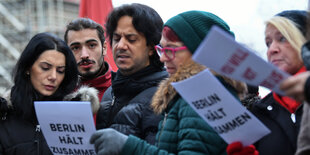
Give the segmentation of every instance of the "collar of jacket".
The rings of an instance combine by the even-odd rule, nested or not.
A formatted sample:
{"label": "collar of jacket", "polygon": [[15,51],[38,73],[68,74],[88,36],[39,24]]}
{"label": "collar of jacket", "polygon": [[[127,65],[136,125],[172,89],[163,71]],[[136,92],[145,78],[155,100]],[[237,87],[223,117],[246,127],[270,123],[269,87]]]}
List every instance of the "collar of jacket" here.
{"label": "collar of jacket", "polygon": [[94,87],[99,90],[106,89],[111,86],[111,71],[112,71],[110,66],[107,63],[108,68],[106,72],[99,76],[95,78],[87,80],[86,79],[82,79],[80,83],[80,85],[86,85],[90,87]]}
{"label": "collar of jacket", "polygon": [[[273,96],[272,92],[269,93],[269,94],[265,96],[262,100],[253,104],[253,108],[250,109],[256,108],[258,109],[260,114],[265,115],[270,115],[271,117],[275,117],[280,108],[283,109],[285,109],[283,110],[288,112],[286,113],[291,113],[288,110],[279,103],[277,103]],[[299,105],[295,112],[298,115],[303,112],[302,111],[303,103]]]}
{"label": "collar of jacket", "polygon": [[188,61],[182,65],[180,67],[175,74],[171,75],[169,78],[164,80],[160,83],[159,87],[153,97],[151,105],[155,113],[160,114],[166,109],[170,101],[172,101],[177,94],[176,90],[175,90],[171,84],[172,82],[176,82],[181,81],[199,73],[200,72],[207,68],[191,60],[190,60]]}
{"label": "collar of jacket", "polygon": [[117,73],[112,73],[112,91],[116,98],[118,98],[122,96],[135,96],[146,89],[152,87],[156,86],[157,87],[160,81],[161,81],[168,76],[166,71],[162,69],[154,67],[153,65],[150,65],[145,68],[129,76],[126,76],[122,75],[118,70]]}
{"label": "collar of jacket", "polygon": [[0,120],[5,120],[8,113],[13,110],[13,106],[11,102],[10,97],[11,90],[6,91],[4,94],[1,94],[0,101]]}

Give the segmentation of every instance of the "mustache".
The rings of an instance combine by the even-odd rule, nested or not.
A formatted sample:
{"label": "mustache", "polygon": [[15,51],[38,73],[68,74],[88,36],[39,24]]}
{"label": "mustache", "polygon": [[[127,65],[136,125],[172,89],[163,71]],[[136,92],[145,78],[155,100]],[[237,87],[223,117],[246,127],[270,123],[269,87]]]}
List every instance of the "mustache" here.
{"label": "mustache", "polygon": [[83,59],[76,64],[80,65],[84,63],[91,64],[91,63],[95,63],[95,61],[93,60],[87,59]]}
{"label": "mustache", "polygon": [[123,53],[127,53],[127,51],[125,50],[117,50],[116,53],[116,55],[123,54]]}

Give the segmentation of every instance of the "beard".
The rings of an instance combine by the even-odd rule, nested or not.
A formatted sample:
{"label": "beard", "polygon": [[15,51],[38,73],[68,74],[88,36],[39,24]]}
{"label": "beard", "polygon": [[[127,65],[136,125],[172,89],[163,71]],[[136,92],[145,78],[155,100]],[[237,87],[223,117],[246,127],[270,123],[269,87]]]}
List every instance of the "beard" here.
{"label": "beard", "polygon": [[79,75],[82,76],[83,79],[93,79],[94,78],[99,74],[100,68],[98,70],[91,72],[92,71],[87,71],[83,73],[80,72]]}
{"label": "beard", "polygon": [[97,64],[96,61],[88,59],[80,60],[82,61],[78,62],[78,67],[81,64],[85,63],[90,64],[90,63],[92,64],[96,64],[94,65],[98,64],[98,69],[94,71],[89,71],[92,69],[90,68],[87,70],[83,69],[85,70],[79,71],[79,75],[82,76],[83,79],[91,79],[95,78],[100,75],[101,75],[102,70],[105,70],[104,58],[103,53],[97,61]]}

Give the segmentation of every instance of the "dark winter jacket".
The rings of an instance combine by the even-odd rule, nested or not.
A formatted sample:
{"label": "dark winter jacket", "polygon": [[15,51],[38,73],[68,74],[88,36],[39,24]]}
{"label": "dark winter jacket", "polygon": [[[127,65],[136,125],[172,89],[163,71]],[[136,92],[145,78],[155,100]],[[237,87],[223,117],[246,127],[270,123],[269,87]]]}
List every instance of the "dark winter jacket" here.
{"label": "dark winter jacket", "polygon": [[13,114],[7,114],[6,119],[2,118],[0,125],[0,141],[1,145],[0,154],[9,155],[52,155],[51,151],[50,151],[48,146],[38,124],[36,123],[24,120],[22,118],[18,117]]}
{"label": "dark winter jacket", "polygon": [[[0,155],[53,155],[49,148],[43,135],[35,116],[32,120],[28,119],[25,119],[16,114],[14,107],[11,103],[9,98],[4,99],[0,97]],[[98,102],[97,90],[93,88],[86,87],[82,87],[77,92],[68,95],[64,98],[67,100],[74,98],[74,100],[91,101],[92,105],[97,104],[92,102]]]}
{"label": "dark winter jacket", "polygon": [[301,123],[300,131],[298,136],[297,145],[297,150],[295,155],[309,155],[310,153],[310,133],[309,135],[310,127],[310,107],[309,103],[305,102],[304,101],[303,109],[303,113]]}
{"label": "dark winter jacket", "polygon": [[[187,64],[171,77],[161,83],[153,98],[152,105],[156,113],[162,113],[164,117],[159,124],[159,130],[156,137],[156,144],[152,145],[145,143],[145,141],[133,136],[129,136],[122,150],[122,154],[159,154],[163,155],[168,154],[193,155],[219,155],[226,154],[226,148],[227,144],[190,106],[176,91],[171,85],[171,82],[180,81],[196,74],[205,69],[202,65],[195,64]],[[236,91],[231,86],[226,83],[225,85],[233,95],[237,95]]]}
{"label": "dark winter jacket", "polygon": [[297,137],[299,132],[302,114],[302,104],[297,108],[296,112],[292,114],[285,108],[276,101],[271,93],[259,102],[252,105],[251,112],[271,130],[271,133],[267,135],[254,144],[261,155],[273,155],[277,154],[286,155],[294,155],[296,149],[297,141]]}
{"label": "dark winter jacket", "polygon": [[158,70],[151,66],[149,66],[134,74],[128,77],[122,76],[120,72],[112,73],[112,86],[105,93],[101,102],[101,106],[98,112],[97,117],[97,121],[96,128],[99,129],[111,127],[127,135],[131,134],[146,140],[146,141],[150,143],[154,143],[157,130],[157,126],[161,118],[161,115],[155,115],[152,110],[150,106],[151,101],[152,97],[155,92],[160,81],[167,77],[168,75],[166,71]]}
{"label": "dark winter jacket", "polygon": [[27,154],[32,155],[52,155],[40,129],[39,124],[34,119],[33,121],[27,120],[17,116],[14,112],[13,108],[9,100],[1,98],[0,109],[1,118],[0,123],[0,154],[9,155],[23,155]]}

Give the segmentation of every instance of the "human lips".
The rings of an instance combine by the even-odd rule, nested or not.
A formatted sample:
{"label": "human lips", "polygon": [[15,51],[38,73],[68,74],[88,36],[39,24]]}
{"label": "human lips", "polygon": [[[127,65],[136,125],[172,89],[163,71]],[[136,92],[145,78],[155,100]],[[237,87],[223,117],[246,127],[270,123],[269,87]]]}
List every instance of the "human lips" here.
{"label": "human lips", "polygon": [[125,54],[119,54],[118,53],[117,58],[129,58],[129,56]]}
{"label": "human lips", "polygon": [[52,85],[44,85],[44,88],[49,91],[53,91],[56,87]]}
{"label": "human lips", "polygon": [[274,59],[270,62],[275,65],[276,65],[280,63],[281,61],[282,63],[282,59]]}
{"label": "human lips", "polygon": [[91,68],[93,65],[93,63],[89,62],[81,62],[83,63],[79,63],[79,66],[86,69],[89,68]]}
{"label": "human lips", "polygon": [[130,58],[130,56],[126,54],[118,54],[117,56],[117,60],[122,61],[123,61]]}
{"label": "human lips", "polygon": [[167,67],[166,65],[166,69],[168,73],[174,73],[175,71],[175,67]]}

